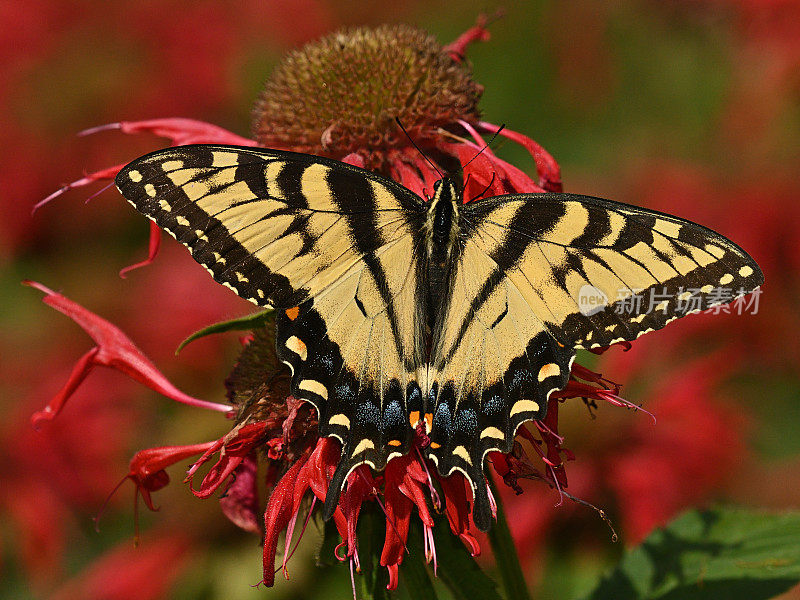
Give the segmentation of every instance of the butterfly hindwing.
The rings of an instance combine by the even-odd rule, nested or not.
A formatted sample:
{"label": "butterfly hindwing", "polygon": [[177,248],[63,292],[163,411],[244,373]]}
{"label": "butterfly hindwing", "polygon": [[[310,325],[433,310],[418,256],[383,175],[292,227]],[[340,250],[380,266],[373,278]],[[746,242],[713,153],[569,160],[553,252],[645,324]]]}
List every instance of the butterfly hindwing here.
{"label": "butterfly hindwing", "polygon": [[310,401],[318,410],[321,435],[337,437],[343,443],[343,457],[330,494],[332,511],[344,480],[357,464],[367,463],[379,471],[393,454],[408,452],[413,432],[407,414],[406,398],[413,381],[417,332],[418,253],[424,209],[415,195],[398,185],[342,163],[308,155],[249,148],[204,145],[171,148],[147,155],[126,166],[115,179],[122,194],[139,210],[189,248],[193,257],[219,282],[256,304],[275,307],[278,357],[292,368],[292,395]]}

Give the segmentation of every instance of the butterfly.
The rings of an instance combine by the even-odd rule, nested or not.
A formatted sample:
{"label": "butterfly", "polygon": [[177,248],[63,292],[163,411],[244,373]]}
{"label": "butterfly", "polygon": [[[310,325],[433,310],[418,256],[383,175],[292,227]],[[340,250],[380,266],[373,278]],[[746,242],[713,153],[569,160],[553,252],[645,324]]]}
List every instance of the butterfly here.
{"label": "butterfly", "polygon": [[323,515],[331,517],[349,474],[362,463],[380,472],[387,462],[410,451],[417,426],[423,423],[430,443],[423,451],[443,477],[462,472],[473,487],[474,523],[485,532],[492,522],[483,466],[489,451],[510,452],[517,429],[526,421],[544,419],[551,393],[566,387],[577,349],[592,349],[639,337],[691,312],[744,295],[764,283],[756,261],[734,243],[707,228],[667,214],[589,196],[550,193],[501,195],[464,203],[459,181],[451,175],[438,180],[428,201],[388,178],[335,160],[287,151],[219,145],[188,145],[156,151],[129,163],[116,176],[117,188],[132,205],[183,244],[214,279],[247,300],[275,311],[277,355],[292,371],[291,393],[316,407],[320,434],[340,440],[342,455],[330,484]]}

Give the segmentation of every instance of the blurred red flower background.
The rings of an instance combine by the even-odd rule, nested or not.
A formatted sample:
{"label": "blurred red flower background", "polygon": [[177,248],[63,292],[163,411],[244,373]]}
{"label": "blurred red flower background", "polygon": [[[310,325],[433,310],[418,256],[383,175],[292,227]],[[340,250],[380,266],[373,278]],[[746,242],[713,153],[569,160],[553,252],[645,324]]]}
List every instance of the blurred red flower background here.
{"label": "blurred red flower background", "polygon": [[[219,508],[185,493],[180,464],[168,469],[176,483],[153,495],[161,513],[141,513],[141,543],[133,549],[133,484],[124,484],[105,507],[98,536],[92,522],[137,449],[219,438],[219,416],[169,402],[112,371],[92,373],[57,419],[33,430],[29,421],[67,382],[74,361],[92,345],[73,323],[45,307],[21,279],[41,280],[121,327],[178,387],[195,397],[222,402],[224,380],[238,353],[235,335],[205,337],[174,357],[179,340],[207,324],[251,312],[250,305],[215,283],[177,244],[165,240],[157,262],[120,280],[119,269],[146,256],[147,229],[112,189],[83,204],[103,184],[70,192],[31,216],[31,206],[84,173],[123,162],[164,144],[154,135],[127,136],[113,130],[76,138],[77,131],[111,122],[179,116],[209,121],[248,137],[250,107],[283,52],[343,25],[406,21],[430,30],[445,44],[470,26],[483,5],[405,2],[391,14],[370,3],[306,0],[292,5],[293,15],[279,1],[187,5],[175,2],[79,4],[45,0],[0,6],[0,20],[15,25],[0,33],[0,110],[0,298],[0,394],[6,414],[0,427],[2,538],[0,573],[11,596],[70,598],[251,597],[261,567],[255,539],[220,517]],[[582,357],[595,370],[624,385],[622,395],[656,415],[656,425],[646,414],[598,407],[592,420],[579,403],[562,407],[560,428],[577,459],[569,465],[569,493],[607,510],[627,546],[686,507],[721,500],[756,506],[796,506],[800,501],[800,446],[794,433],[800,421],[800,317],[795,302],[800,290],[800,186],[795,175],[800,164],[800,52],[796,2],[627,2],[601,7],[586,0],[575,3],[544,2],[508,10],[508,17],[493,24],[491,42],[469,49],[476,80],[487,88],[481,106],[488,121],[503,122],[542,143],[561,164],[565,190],[596,195],[671,212],[713,227],[746,248],[764,269],[766,281],[757,314],[696,315],[635,342],[632,349]],[[557,507],[558,494],[539,483],[522,481],[523,495],[503,486],[506,510],[531,583],[542,597],[575,596],[622,551],[594,511],[568,501]],[[314,524],[291,562],[292,587],[277,585],[273,596],[321,595],[350,598],[345,569],[312,572]],[[508,143],[496,154],[533,174],[531,159]]]}

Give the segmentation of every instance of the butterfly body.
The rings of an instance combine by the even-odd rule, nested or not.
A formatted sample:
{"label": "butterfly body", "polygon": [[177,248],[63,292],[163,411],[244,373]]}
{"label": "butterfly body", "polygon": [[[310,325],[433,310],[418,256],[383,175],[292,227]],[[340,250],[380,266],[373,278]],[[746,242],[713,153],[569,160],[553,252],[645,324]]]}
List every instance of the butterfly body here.
{"label": "butterfly body", "polygon": [[[341,440],[342,456],[329,488],[325,509],[330,517],[349,474],[361,463],[380,471],[388,461],[411,450],[417,425],[424,423],[431,444],[424,451],[444,477],[460,470],[472,484],[475,501],[474,520],[481,529],[488,529],[492,515],[482,471],[487,452],[510,452],[516,430],[524,421],[544,419],[550,394],[566,385],[576,350],[634,339],[694,310],[681,304],[690,288],[707,301],[721,286],[734,285],[748,293],[764,280],[754,261],[735,244],[708,229],[673,216],[596,198],[565,194],[516,194],[463,203],[459,184],[448,177],[436,183],[432,198],[426,201],[395,182],[370,172],[324,158],[266,149],[200,145],[171,148],[142,157],[124,168],[117,177],[117,187],[133,205],[184,244],[215,279],[251,302],[275,308],[278,357],[292,369],[292,394],[316,406],[321,434]],[[663,291],[658,301],[626,313],[618,310],[640,290]],[[581,310],[585,289],[595,290],[598,301],[592,311]]]}

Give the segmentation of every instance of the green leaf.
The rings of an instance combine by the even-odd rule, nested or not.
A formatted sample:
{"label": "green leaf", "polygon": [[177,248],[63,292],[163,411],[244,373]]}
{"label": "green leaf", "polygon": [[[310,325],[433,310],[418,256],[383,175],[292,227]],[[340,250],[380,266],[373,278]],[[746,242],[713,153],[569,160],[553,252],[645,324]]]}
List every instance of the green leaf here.
{"label": "green leaf", "polygon": [[496,560],[497,567],[505,592],[506,598],[517,600],[529,600],[530,594],[521,567],[516,549],[508,527],[499,493],[491,477],[489,480],[492,492],[497,501],[497,519],[488,533],[489,540]]}
{"label": "green leaf", "polygon": [[176,356],[186,345],[200,338],[213,334],[237,330],[250,330],[264,327],[268,321],[273,317],[273,310],[264,311],[213,324],[195,332],[181,342],[175,352]]}
{"label": "green leaf", "polygon": [[478,565],[457,536],[452,533],[446,518],[438,517],[434,529],[434,533],[438,563],[438,577],[447,587],[456,600],[473,600],[477,598],[483,600],[501,600],[496,584]]}
{"label": "green leaf", "polygon": [[758,600],[771,598],[786,591],[800,581],[800,512],[776,514],[737,509],[720,508],[706,511],[693,510],[683,514],[663,529],[656,530],[638,547],[628,552],[616,569],[606,576],[587,600],[717,600]]}

